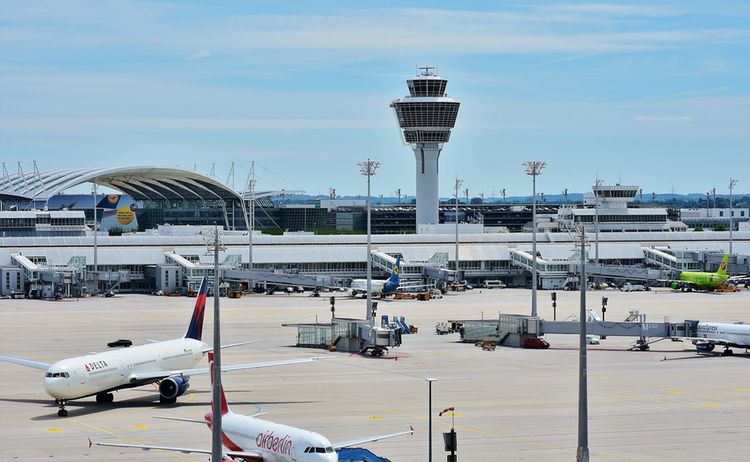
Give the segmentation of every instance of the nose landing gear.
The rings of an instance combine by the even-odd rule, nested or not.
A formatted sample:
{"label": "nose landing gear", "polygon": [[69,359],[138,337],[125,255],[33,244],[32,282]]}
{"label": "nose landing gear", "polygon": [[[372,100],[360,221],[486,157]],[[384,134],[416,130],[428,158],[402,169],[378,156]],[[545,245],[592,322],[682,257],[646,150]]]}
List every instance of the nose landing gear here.
{"label": "nose landing gear", "polygon": [[56,399],[55,401],[58,405],[59,409],[57,413],[58,417],[66,417],[68,416],[68,412],[65,408],[65,400],[60,399]]}

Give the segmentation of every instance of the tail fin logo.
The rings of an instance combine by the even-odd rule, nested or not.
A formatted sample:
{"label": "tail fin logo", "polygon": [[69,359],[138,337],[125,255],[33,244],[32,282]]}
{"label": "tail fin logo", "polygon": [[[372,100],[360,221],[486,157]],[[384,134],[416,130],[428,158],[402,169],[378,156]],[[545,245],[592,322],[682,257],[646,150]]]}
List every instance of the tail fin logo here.
{"label": "tail fin logo", "polygon": [[727,264],[726,262],[722,262],[720,265],[719,269],[722,271],[725,271],[727,268]]}
{"label": "tail fin logo", "polygon": [[204,315],[208,289],[208,278],[204,277],[201,283],[192,317],[187,331],[184,338],[190,338],[198,340],[201,340],[202,335]]}

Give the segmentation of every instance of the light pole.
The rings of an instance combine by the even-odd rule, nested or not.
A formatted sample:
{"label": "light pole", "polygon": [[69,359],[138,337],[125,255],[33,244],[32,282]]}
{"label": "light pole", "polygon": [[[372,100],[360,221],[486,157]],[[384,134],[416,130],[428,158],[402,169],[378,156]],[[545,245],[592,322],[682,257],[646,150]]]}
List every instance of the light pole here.
{"label": "light pole", "polygon": [[381,162],[378,161],[368,159],[367,161],[358,163],[361,174],[367,177],[367,278],[366,319],[370,320],[371,327],[374,322],[372,315],[372,299],[371,286],[372,282],[371,265],[371,178],[376,172]]}
{"label": "light pole", "polygon": [[458,210],[458,204],[459,198],[458,194],[459,190],[463,184],[463,181],[456,176],[455,179],[455,259],[456,283],[458,283],[459,275],[459,233]]}
{"label": "light pole", "polygon": [[594,263],[598,265],[599,253],[599,193],[598,189],[602,184],[602,180],[598,179],[596,181],[596,187],[594,188],[595,202],[595,254]]}
{"label": "light pole", "polygon": [[730,178],[729,189],[730,194],[729,201],[730,214],[729,229],[729,252],[731,256],[733,252],[733,194],[733,190],[736,186],[737,180],[733,178]]}
{"label": "light pole", "polygon": [[581,224],[579,228],[580,234],[580,297],[580,305],[579,320],[580,324],[579,343],[579,376],[578,417],[578,444],[576,456],[576,462],[589,462],[588,433],[587,396],[587,357],[586,334],[586,323],[587,319],[586,310],[586,275],[585,271],[586,253],[586,240],[585,227]]}
{"label": "light pole", "polygon": [[98,257],[97,236],[98,232],[97,219],[97,184],[95,181],[93,184],[93,219],[94,241],[94,295],[98,294]]}
{"label": "light pole", "polygon": [[218,226],[214,225],[214,283],[213,287],[214,291],[213,348],[213,375],[214,377],[212,391],[212,455],[211,460],[222,461],[222,416],[220,402],[221,404],[221,348],[220,325],[220,305],[219,301],[220,291],[219,248],[219,235]]}
{"label": "light pole", "polygon": [[526,174],[532,176],[532,298],[531,317],[537,317],[537,263],[536,240],[537,227],[536,220],[536,190],[535,185],[537,176],[541,174],[541,170],[545,167],[546,163],[541,161],[531,161],[523,163],[526,171]]}
{"label": "light pole", "polygon": [[438,380],[436,378],[424,378],[428,383],[428,462],[432,462],[432,383]]}
{"label": "light pole", "polygon": [[[249,253],[248,264],[248,270],[253,271],[253,254],[252,249],[253,241],[254,219],[254,205],[255,183],[256,183],[255,176],[254,160],[251,164],[250,172],[248,177],[246,190],[247,190],[250,202],[248,213],[248,249]],[[247,288],[252,292],[252,286]]]}

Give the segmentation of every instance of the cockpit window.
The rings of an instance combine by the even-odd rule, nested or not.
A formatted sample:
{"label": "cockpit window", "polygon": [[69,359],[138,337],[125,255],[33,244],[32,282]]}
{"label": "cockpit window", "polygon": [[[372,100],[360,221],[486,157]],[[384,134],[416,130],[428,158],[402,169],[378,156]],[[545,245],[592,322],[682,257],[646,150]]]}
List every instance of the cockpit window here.
{"label": "cockpit window", "polygon": [[316,447],[315,449],[316,453],[326,453],[325,448],[320,447]]}
{"label": "cockpit window", "polygon": [[51,373],[53,372],[47,372],[45,376],[45,377],[50,378],[69,378],[69,373],[67,372],[57,372]]}
{"label": "cockpit window", "polygon": [[326,452],[327,453],[333,453],[334,451],[332,447],[327,447],[325,448]]}

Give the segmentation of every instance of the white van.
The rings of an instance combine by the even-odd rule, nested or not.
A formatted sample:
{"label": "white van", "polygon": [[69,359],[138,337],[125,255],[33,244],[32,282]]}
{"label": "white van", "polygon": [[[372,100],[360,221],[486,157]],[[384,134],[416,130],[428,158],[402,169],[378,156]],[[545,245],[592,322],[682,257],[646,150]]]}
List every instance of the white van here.
{"label": "white van", "polygon": [[484,287],[489,289],[498,288],[505,288],[507,287],[505,283],[503,281],[499,280],[486,280],[484,286]]}

